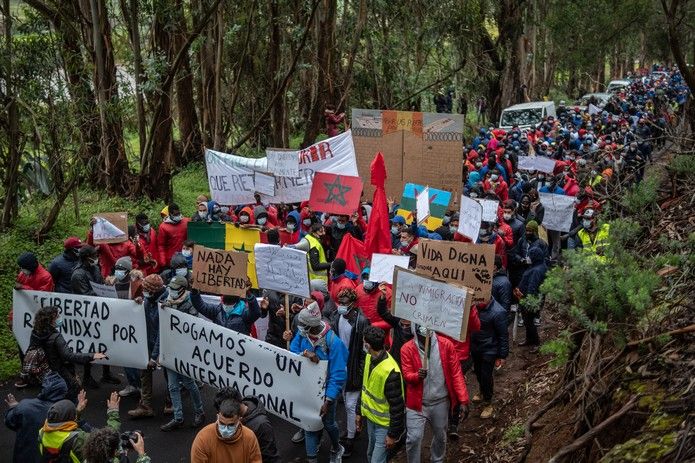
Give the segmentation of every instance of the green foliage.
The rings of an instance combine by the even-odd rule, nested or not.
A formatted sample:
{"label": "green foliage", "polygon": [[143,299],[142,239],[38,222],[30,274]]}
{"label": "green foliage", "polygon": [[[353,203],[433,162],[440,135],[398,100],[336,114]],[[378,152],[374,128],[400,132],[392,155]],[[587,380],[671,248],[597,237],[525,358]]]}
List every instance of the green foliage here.
{"label": "green foliage", "polygon": [[504,433],[502,438],[503,442],[508,444],[512,444],[524,436],[525,430],[523,425],[519,423],[516,423],[507,428]]}
{"label": "green foliage", "polygon": [[[42,244],[37,244],[33,239],[34,233],[52,205],[53,198],[34,198],[22,207],[15,227],[0,235],[0,318],[6,321],[12,302],[12,291],[18,270],[16,259],[23,252],[29,250],[35,253],[42,264],[47,267],[51,260],[62,252],[62,241],[70,235],[85,238],[92,215],[100,212],[127,211],[130,216],[129,222],[133,222],[134,215],[141,211],[148,214],[153,226],[158,226],[161,220],[160,211],[164,205],[146,200],[133,201],[82,188],[78,193],[80,214],[80,220],[75,219],[74,208],[68,201],[61,212],[55,226]],[[195,196],[208,193],[207,179],[202,164],[191,164],[173,178],[174,198],[181,208],[183,213],[190,216],[195,212]],[[0,323],[0,379],[4,379],[18,372],[20,366],[17,355],[17,349],[10,327],[5,323]]]}
{"label": "green foliage", "polygon": [[660,181],[656,175],[647,175],[642,182],[636,184],[630,189],[626,193],[621,200],[621,204],[629,214],[648,219],[652,215],[658,195],[657,187]]}
{"label": "green foliage", "polygon": [[553,367],[558,367],[564,365],[568,360],[570,352],[575,348],[574,344],[571,340],[571,336],[568,330],[562,330],[556,339],[553,339],[543,344],[540,348],[540,352],[545,355],[552,355],[553,357],[550,364]]}
{"label": "green foliage", "polygon": [[690,176],[695,175],[695,155],[691,154],[685,154],[676,156],[669,164],[669,169],[678,175],[686,176]]}
{"label": "green foliage", "polygon": [[600,463],[648,463],[659,461],[668,454],[673,451],[677,442],[678,432],[674,431],[666,434],[647,433],[617,445],[610,450],[600,461]]}

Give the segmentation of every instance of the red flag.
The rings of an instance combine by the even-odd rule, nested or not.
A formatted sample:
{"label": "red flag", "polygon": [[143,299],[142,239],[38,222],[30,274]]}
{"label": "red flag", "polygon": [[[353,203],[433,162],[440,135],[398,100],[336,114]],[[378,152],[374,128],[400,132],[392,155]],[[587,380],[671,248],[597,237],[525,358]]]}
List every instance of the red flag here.
{"label": "red flag", "polygon": [[366,252],[364,243],[349,233],[346,233],[342,240],[336,256],[338,258],[342,258],[346,263],[346,270],[347,270],[359,276],[364,268],[366,267],[370,256]]}
{"label": "red flag", "polygon": [[366,252],[369,257],[374,253],[391,254],[392,246],[387,200],[384,186],[387,175],[384,161],[382,153],[378,152],[372,162],[370,167],[371,173],[371,184],[376,187],[373,197],[372,209],[367,228],[365,243]]}
{"label": "red flag", "polygon": [[318,172],[314,175],[309,204],[312,210],[317,211],[342,215],[350,215],[358,210],[362,189],[362,182],[359,177],[347,176],[322,172]]}

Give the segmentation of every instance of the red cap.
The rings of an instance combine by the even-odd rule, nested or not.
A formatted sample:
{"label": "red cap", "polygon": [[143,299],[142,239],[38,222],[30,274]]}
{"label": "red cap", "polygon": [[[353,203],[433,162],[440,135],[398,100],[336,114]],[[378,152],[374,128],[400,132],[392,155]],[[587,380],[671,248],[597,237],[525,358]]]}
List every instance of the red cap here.
{"label": "red cap", "polygon": [[72,236],[74,237],[72,237],[67,238],[64,242],[64,248],[67,249],[79,248],[83,246],[83,244],[80,238]]}

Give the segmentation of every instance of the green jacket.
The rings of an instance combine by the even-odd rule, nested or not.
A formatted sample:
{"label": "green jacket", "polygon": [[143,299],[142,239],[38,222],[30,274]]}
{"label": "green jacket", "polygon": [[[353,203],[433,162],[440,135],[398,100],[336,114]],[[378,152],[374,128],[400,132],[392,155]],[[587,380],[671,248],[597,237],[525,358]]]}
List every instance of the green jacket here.
{"label": "green jacket", "polygon": [[[86,440],[90,433],[84,431],[80,429],[74,443],[73,451],[78,457],[82,462],[84,458],[83,452]],[[120,431],[120,419],[118,410],[107,410],[107,426],[117,431]],[[140,463],[148,463],[147,461],[143,462],[137,462]]]}

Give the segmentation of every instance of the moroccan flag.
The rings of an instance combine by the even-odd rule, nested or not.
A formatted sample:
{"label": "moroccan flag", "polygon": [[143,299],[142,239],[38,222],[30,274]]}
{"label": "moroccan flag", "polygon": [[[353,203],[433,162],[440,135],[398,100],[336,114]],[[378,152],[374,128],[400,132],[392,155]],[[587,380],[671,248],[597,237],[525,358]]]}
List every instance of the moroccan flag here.
{"label": "moroccan flag", "polygon": [[364,268],[367,267],[369,258],[363,242],[357,239],[349,233],[346,233],[342,240],[336,256],[338,258],[342,258],[346,263],[346,270],[347,270],[359,276]]}
{"label": "moroccan flag", "polygon": [[365,245],[367,255],[371,257],[373,253],[391,254],[392,246],[389,219],[387,200],[384,186],[387,175],[384,161],[382,153],[378,152],[372,162],[370,167],[371,175],[371,184],[376,187],[373,195],[372,210],[367,227]]}
{"label": "moroccan flag", "polygon": [[[434,230],[442,225],[442,220],[447,210],[452,194],[450,192],[429,187],[430,212],[430,216],[424,224],[428,230]],[[404,217],[408,225],[413,221],[412,212],[416,210],[416,198],[418,194],[425,190],[425,186],[411,183],[406,183],[397,214]]]}
{"label": "moroccan flag", "polygon": [[248,253],[248,274],[254,288],[258,287],[255,267],[254,244],[265,241],[265,233],[261,233],[259,229],[251,228],[247,229],[234,226],[233,224],[225,223],[189,222],[187,230],[188,238],[196,243],[209,248],[242,251]]}
{"label": "moroccan flag", "polygon": [[312,210],[340,215],[350,215],[358,210],[362,189],[362,180],[358,177],[348,176],[322,172],[317,172],[314,177],[309,201],[309,205]]}

